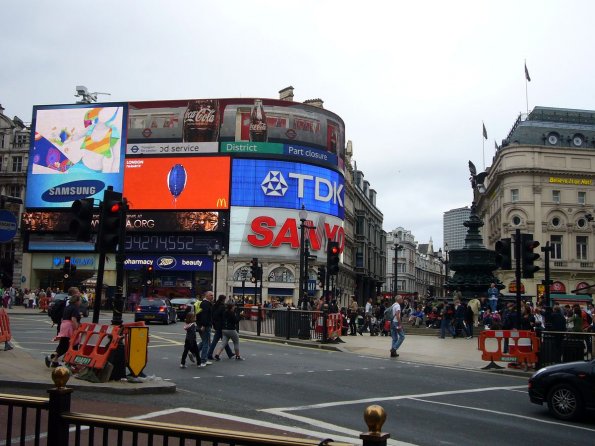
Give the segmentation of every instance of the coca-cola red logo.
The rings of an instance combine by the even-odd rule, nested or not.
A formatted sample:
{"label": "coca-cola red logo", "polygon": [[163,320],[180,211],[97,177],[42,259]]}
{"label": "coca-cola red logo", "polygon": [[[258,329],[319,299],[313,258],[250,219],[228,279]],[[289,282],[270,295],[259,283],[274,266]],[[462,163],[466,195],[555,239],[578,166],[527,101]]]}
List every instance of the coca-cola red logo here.
{"label": "coca-cola red logo", "polygon": [[267,129],[267,124],[264,122],[259,122],[257,123],[251,123],[249,128],[251,132],[252,131],[266,131]]}

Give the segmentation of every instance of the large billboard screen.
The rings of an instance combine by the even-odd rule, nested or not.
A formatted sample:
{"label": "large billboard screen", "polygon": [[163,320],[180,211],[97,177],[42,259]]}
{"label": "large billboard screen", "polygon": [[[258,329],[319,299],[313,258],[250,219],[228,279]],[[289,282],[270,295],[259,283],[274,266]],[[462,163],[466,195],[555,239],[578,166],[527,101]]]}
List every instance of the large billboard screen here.
{"label": "large billboard screen", "polygon": [[229,208],[230,157],[204,157],[188,157],[126,158],[124,181],[124,196],[128,199],[130,210],[193,210],[206,209],[221,210]]}
{"label": "large billboard screen", "polygon": [[[289,211],[284,209],[262,208],[232,207],[231,215],[229,255],[238,255],[293,260],[299,260],[300,238],[300,219],[298,210]],[[344,246],[345,236],[342,220],[322,213],[308,212],[306,224],[309,228],[304,234],[309,243],[310,252],[318,257],[318,263],[324,263],[326,259],[327,240],[338,241],[342,250]]]}
{"label": "large billboard screen", "polygon": [[213,143],[220,142],[222,152],[238,155],[252,152],[246,143],[261,143],[256,151],[264,153],[266,143],[282,144],[281,152],[293,157],[303,158],[313,163],[332,164],[344,170],[345,127],[341,118],[328,110],[296,102],[267,99],[232,98],[228,99],[198,99],[167,101],[133,102],[129,103],[128,136],[128,154],[141,153],[161,154],[167,151],[181,153],[190,151],[196,153],[210,153],[213,149]]}
{"label": "large billboard screen", "polygon": [[231,202],[233,206],[286,208],[293,209],[301,209],[303,205],[307,211],[320,212],[344,219],[344,180],[342,175],[335,171],[321,167],[307,164],[272,160],[234,159],[232,165],[232,179]]}
{"label": "large billboard screen", "polygon": [[101,199],[103,190],[110,184],[117,191],[122,191],[124,154],[126,137],[125,120],[127,104],[88,105],[34,106],[32,127],[35,134],[30,149],[25,207],[30,208],[69,208],[75,199],[91,197]]}

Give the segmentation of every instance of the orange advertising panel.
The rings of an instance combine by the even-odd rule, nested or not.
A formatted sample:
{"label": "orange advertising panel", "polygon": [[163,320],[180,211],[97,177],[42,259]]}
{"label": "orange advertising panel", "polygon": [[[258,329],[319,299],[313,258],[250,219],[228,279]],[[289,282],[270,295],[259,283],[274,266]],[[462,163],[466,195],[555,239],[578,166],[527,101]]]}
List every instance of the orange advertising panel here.
{"label": "orange advertising panel", "polygon": [[179,157],[165,158],[158,158],[126,158],[124,176],[124,195],[127,199],[131,210],[162,210],[229,209],[230,157]]}

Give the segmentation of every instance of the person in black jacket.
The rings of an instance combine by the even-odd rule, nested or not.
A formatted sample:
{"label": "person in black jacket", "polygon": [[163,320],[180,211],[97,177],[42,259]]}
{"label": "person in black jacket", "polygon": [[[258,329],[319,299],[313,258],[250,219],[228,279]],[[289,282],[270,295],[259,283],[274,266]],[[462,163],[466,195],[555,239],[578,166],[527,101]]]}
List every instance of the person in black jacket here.
{"label": "person in black jacket", "polygon": [[239,322],[239,318],[235,310],[235,303],[232,302],[226,305],[225,311],[223,315],[223,327],[222,331],[223,335],[222,346],[219,347],[214,356],[216,360],[219,360],[219,354],[223,351],[223,347],[227,346],[230,339],[232,340],[234,345],[235,359],[238,360],[244,360],[244,358],[240,356],[239,345],[239,336],[237,331],[237,327]]}
{"label": "person in black jacket", "polygon": [[[225,303],[226,297],[224,294],[220,294],[217,299],[213,307],[213,323],[214,335],[208,351],[207,360],[213,360],[213,353],[220,339],[222,339],[223,317],[225,309]],[[232,351],[228,344],[225,345],[225,350],[227,354],[230,359],[234,356]]]}
{"label": "person in black jacket", "polygon": [[197,324],[201,340],[201,346],[200,350],[201,356],[201,362],[199,367],[204,367],[213,363],[208,360],[208,352],[210,344],[210,334],[212,326],[212,303],[214,295],[212,291],[207,291],[204,296],[204,297],[199,306],[199,311],[197,315]]}

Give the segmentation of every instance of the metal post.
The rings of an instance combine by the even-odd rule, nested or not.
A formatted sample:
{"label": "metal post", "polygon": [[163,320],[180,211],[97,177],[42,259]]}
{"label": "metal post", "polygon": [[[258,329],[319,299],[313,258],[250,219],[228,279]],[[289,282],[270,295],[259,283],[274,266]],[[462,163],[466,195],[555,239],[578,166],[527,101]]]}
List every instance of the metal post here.
{"label": "metal post", "polygon": [[304,273],[303,284],[303,310],[307,310],[308,296],[308,286],[309,276],[308,272],[309,266],[309,242],[307,239],[304,243],[305,247],[303,254]]}
{"label": "metal post", "polygon": [[100,252],[99,254],[97,274],[97,279],[95,289],[95,296],[93,306],[93,313],[92,322],[95,324],[99,323],[99,317],[100,313],[102,296],[103,286],[103,280],[105,264],[105,260],[106,256],[105,252]]}
{"label": "metal post", "polygon": [[515,229],[515,249],[516,267],[515,271],[516,287],[516,313],[517,325],[519,325],[521,320],[521,261],[521,234],[520,229]]}
{"label": "metal post", "polygon": [[[303,293],[304,269],[304,256],[305,234],[305,223],[306,219],[300,217],[300,253],[299,251],[300,260],[299,284],[298,291],[298,308],[302,308],[305,304],[303,301],[304,298]],[[302,210],[305,210],[304,206],[302,206]]]}
{"label": "metal post", "polygon": [[118,230],[118,243],[115,256],[116,258],[116,292],[114,297],[113,311],[111,325],[122,325],[122,315],[124,308],[123,283],[124,283],[124,268],[125,254],[124,250],[125,246],[126,216],[126,212],[128,209],[127,200],[123,198],[123,204],[120,210],[120,226]]}
{"label": "metal post", "polygon": [[69,444],[69,423],[63,420],[62,413],[70,412],[72,388],[60,387],[56,387],[48,390],[49,397],[48,414],[48,421],[47,444],[58,445],[65,445]]}
{"label": "metal post", "polygon": [[547,331],[551,329],[551,317],[552,311],[550,291],[550,282],[551,284],[550,275],[550,253],[552,248],[548,241],[545,246],[541,248],[541,251],[545,253],[544,257],[545,268],[544,272],[545,278],[544,282],[545,287],[544,294],[544,307],[545,311],[544,324],[544,329]]}
{"label": "metal post", "polygon": [[242,306],[246,305],[245,304],[245,279],[242,279]]}

